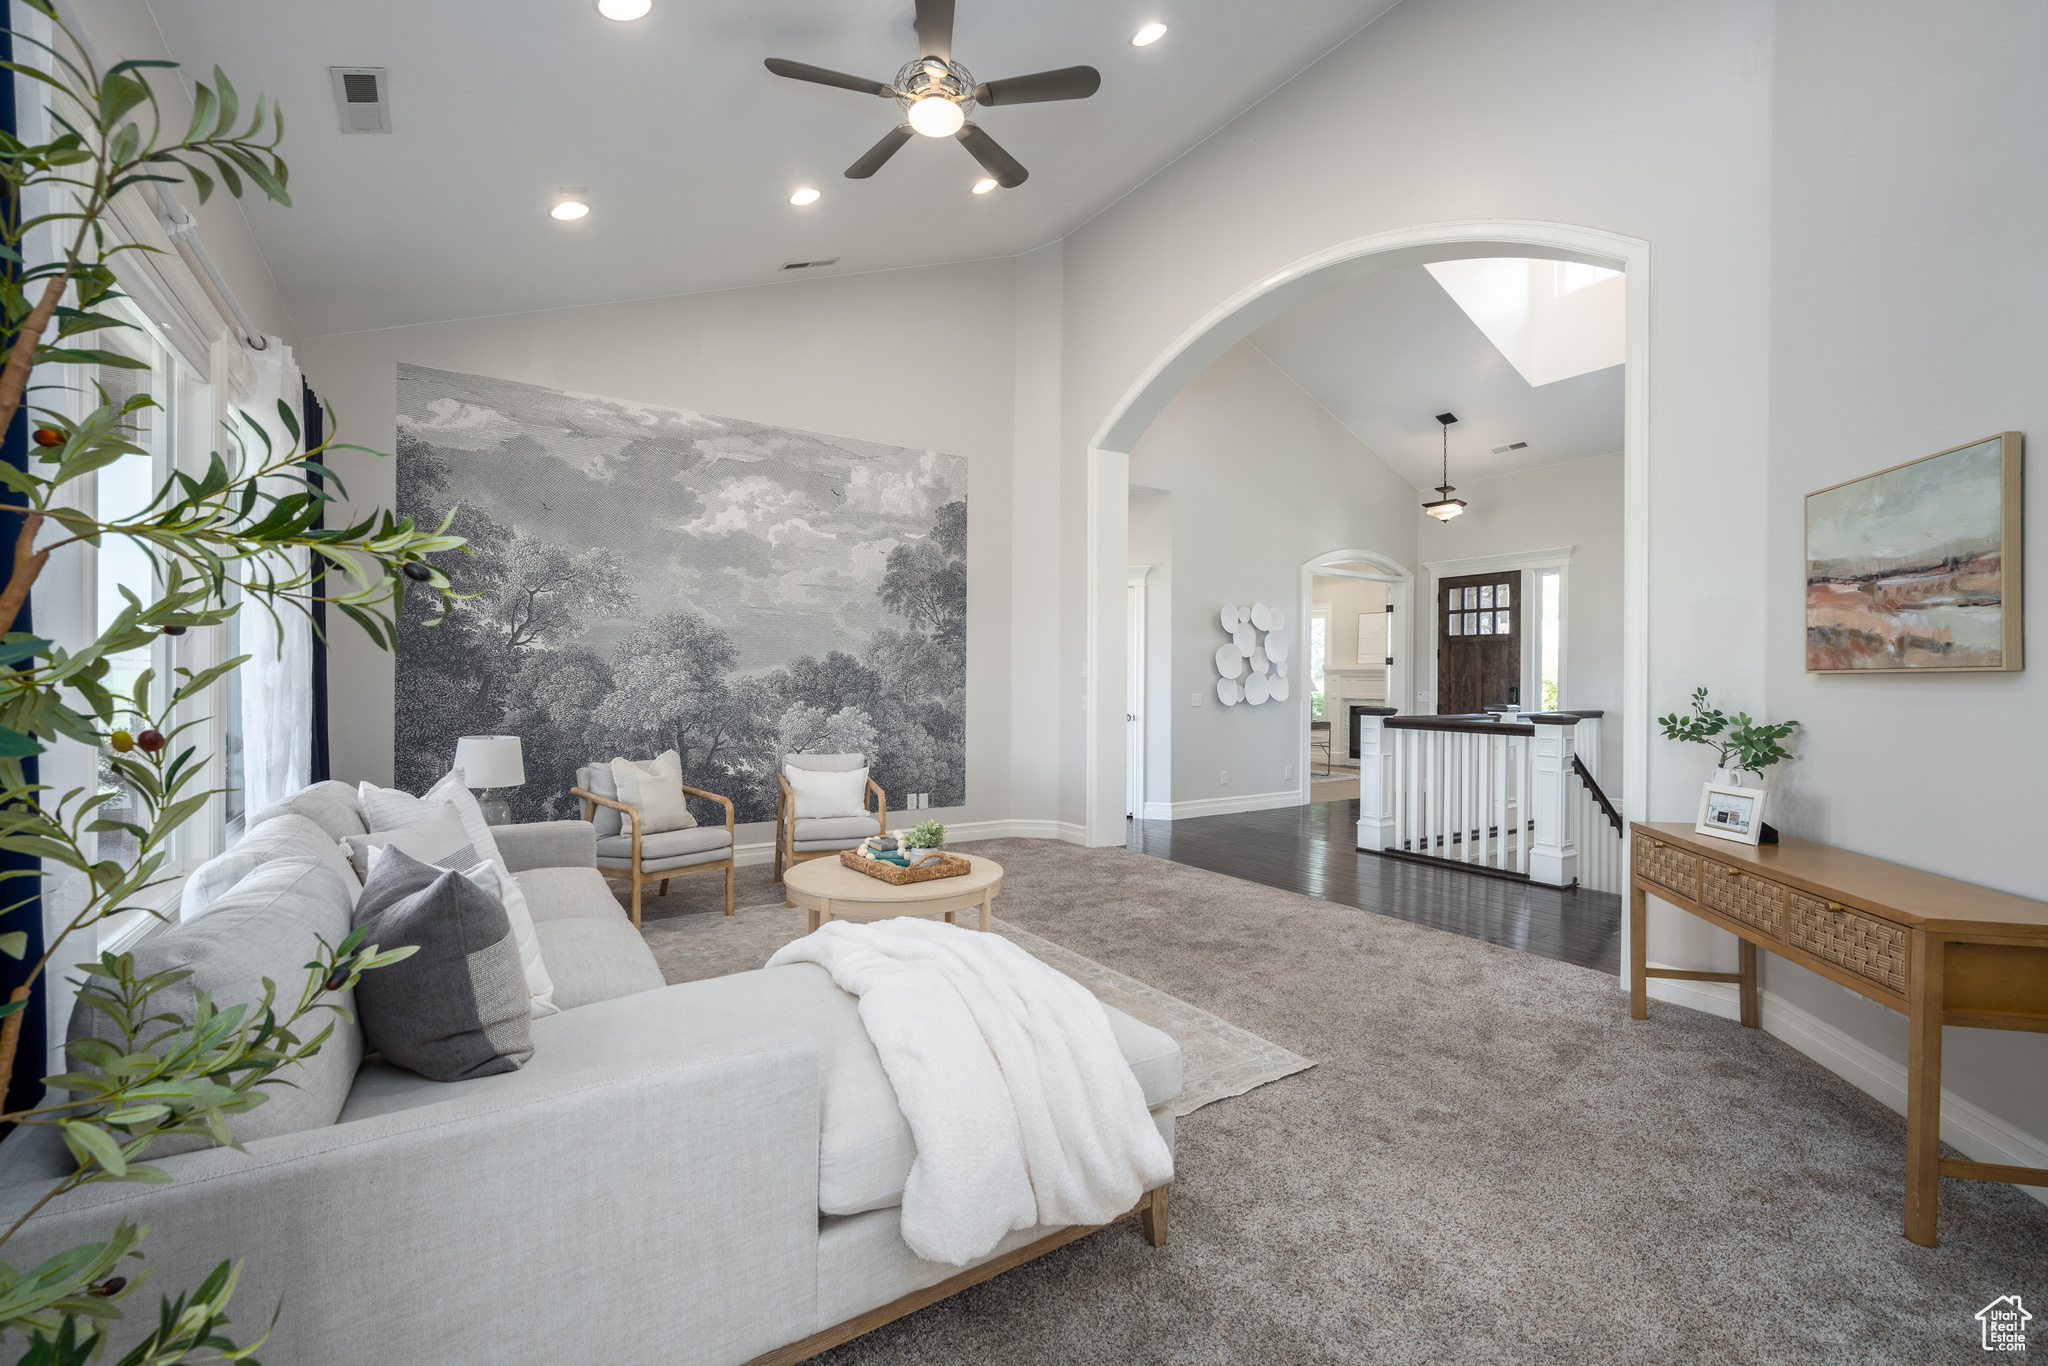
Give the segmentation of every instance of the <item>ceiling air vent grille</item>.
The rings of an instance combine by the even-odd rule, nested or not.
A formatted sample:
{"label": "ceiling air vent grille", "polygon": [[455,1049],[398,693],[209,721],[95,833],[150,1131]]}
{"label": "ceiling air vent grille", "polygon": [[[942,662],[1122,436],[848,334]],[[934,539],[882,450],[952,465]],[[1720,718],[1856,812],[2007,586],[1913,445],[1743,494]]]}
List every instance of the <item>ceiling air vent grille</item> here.
{"label": "ceiling air vent grille", "polygon": [[818,260],[784,262],[779,269],[783,271],[792,271],[828,267],[837,264],[840,258],[836,257]]}
{"label": "ceiling air vent grille", "polygon": [[385,68],[352,68],[334,67],[330,69],[342,131],[346,134],[389,133],[391,129],[389,114],[387,74]]}
{"label": "ceiling air vent grille", "polygon": [[1524,450],[1528,448],[1529,442],[1522,441],[1491,448],[1491,454],[1502,455],[1514,451]]}

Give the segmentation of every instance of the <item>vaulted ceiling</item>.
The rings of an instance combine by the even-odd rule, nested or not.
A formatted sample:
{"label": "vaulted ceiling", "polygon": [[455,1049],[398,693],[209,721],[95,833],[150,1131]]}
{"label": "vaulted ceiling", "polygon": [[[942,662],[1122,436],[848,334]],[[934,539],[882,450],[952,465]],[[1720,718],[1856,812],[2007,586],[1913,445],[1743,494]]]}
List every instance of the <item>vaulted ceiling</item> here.
{"label": "vaulted ceiling", "polygon": [[[1613,366],[1533,388],[1423,266],[1378,274],[1309,301],[1252,334],[1251,343],[1418,490],[1441,483],[1443,439],[1434,415],[1450,411],[1461,420],[1449,430],[1450,480],[1454,483],[1621,451],[1623,444],[1623,366]],[[1494,454],[1492,448],[1527,441],[1527,448]]]}
{"label": "vaulted ceiling", "polygon": [[[243,91],[280,97],[286,107],[294,209],[251,204],[251,225],[302,336],[731,287],[777,279],[781,262],[839,257],[838,272],[864,271],[1017,254],[1063,237],[1391,7],[1395,0],[1261,0],[1258,4],[1159,0],[959,0],[953,55],[982,80],[1083,63],[1101,69],[1102,91],[1086,102],[989,108],[974,117],[1032,172],[1023,186],[976,197],[968,191],[983,172],[953,141],[917,138],[872,180],[845,180],[840,173],[901,117],[887,100],[770,76],[761,60],[774,55],[886,80],[915,55],[911,0],[659,0],[646,18],[622,25],[601,17],[590,0],[149,0],[172,56],[196,72],[222,65]],[[392,133],[342,135],[330,83],[333,65],[388,69]],[[587,187],[592,213],[577,223],[556,223],[545,212],[563,186]],[[1130,35],[1153,19],[1171,26],[1161,42],[1135,49]],[[787,197],[803,185],[823,190],[821,202],[796,209]]]}

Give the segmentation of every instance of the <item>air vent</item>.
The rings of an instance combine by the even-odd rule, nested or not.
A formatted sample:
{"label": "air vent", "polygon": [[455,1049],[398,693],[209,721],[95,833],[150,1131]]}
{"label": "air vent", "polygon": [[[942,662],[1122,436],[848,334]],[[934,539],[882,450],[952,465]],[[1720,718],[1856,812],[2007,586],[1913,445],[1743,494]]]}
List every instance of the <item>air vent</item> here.
{"label": "air vent", "polygon": [[1500,455],[1513,451],[1527,450],[1529,443],[1522,441],[1491,448],[1491,454]]}
{"label": "air vent", "polygon": [[331,67],[330,71],[342,129],[345,134],[389,133],[391,129],[389,114],[387,74],[385,68],[353,68]]}
{"label": "air vent", "polygon": [[783,271],[792,271],[827,267],[837,264],[840,258],[836,257],[818,260],[785,262],[779,267]]}

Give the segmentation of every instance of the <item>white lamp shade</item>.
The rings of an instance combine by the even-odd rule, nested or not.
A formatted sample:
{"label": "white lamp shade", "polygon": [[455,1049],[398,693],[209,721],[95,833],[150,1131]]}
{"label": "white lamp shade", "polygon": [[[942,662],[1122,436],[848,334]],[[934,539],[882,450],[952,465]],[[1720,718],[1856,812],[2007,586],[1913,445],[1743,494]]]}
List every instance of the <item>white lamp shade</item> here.
{"label": "white lamp shade", "polygon": [[464,786],[471,788],[485,789],[519,786],[525,782],[521,741],[519,736],[468,736],[459,738],[453,766],[462,771]]}

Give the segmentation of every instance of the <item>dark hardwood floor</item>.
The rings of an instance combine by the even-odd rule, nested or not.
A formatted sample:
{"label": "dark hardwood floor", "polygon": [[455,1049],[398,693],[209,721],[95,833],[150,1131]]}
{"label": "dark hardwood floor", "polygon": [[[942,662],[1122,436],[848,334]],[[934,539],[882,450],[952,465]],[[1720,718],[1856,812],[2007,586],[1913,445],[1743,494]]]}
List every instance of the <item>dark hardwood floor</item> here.
{"label": "dark hardwood floor", "polygon": [[1359,802],[1354,800],[1177,821],[1129,821],[1127,847],[1134,851],[1618,975],[1622,911],[1621,896],[1584,890],[1565,890],[1358,852],[1354,844]]}

